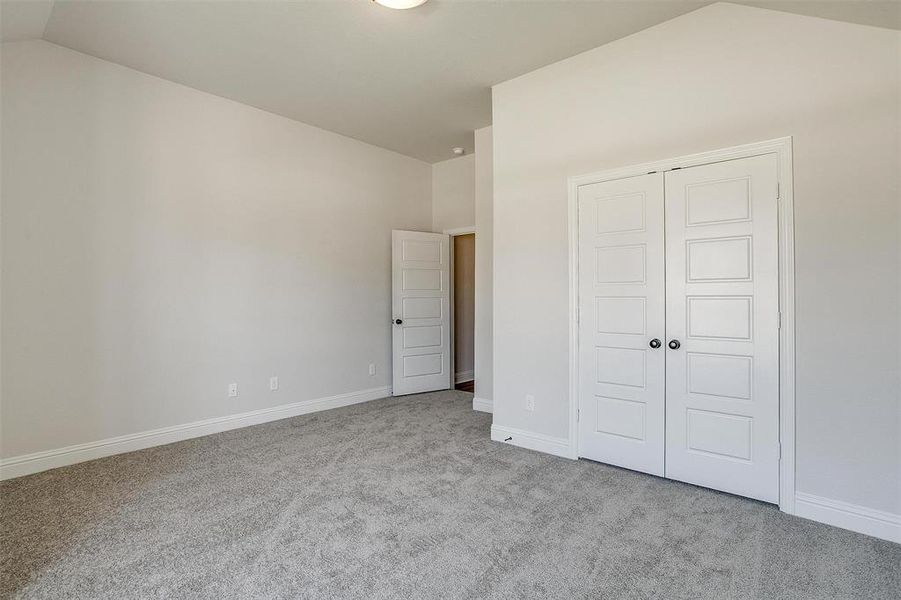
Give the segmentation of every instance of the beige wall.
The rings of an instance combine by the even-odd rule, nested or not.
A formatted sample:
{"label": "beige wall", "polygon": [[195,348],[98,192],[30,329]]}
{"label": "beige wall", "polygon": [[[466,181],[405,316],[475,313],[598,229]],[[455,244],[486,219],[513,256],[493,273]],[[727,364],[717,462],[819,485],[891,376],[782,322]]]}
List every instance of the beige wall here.
{"label": "beige wall", "polygon": [[440,232],[451,229],[470,228],[475,226],[474,205],[474,170],[475,156],[471,154],[433,164],[432,169],[432,223],[433,231]]}
{"label": "beige wall", "polygon": [[[390,381],[390,229],[430,229],[431,165],[39,41],[4,44],[2,54],[2,457],[8,457],[308,399],[389,385]],[[227,384],[239,383],[239,398],[227,398]],[[268,391],[269,376],[280,376],[280,391]],[[378,374],[368,376],[368,363],[376,362]]]}
{"label": "beige wall", "polygon": [[490,402],[493,397],[492,357],[492,294],[493,282],[492,270],[493,238],[492,226],[493,216],[493,152],[491,127],[487,127],[475,131],[474,191],[475,213],[475,223],[477,231],[475,265],[475,371],[476,375],[475,388],[475,398]]}
{"label": "beige wall", "polygon": [[[899,120],[899,32],[726,4],[717,4],[494,87],[494,423],[562,439],[568,435],[568,310],[567,177],[606,169],[784,136],[794,137],[797,345],[797,490],[896,514],[901,513],[901,395],[899,340],[901,336],[899,236]],[[535,394],[536,411],[525,411],[525,394]]]}
{"label": "beige wall", "polygon": [[452,241],[454,249],[454,344],[455,376],[471,380],[474,367],[474,338],[475,318],[474,314],[475,302],[474,292],[475,284],[475,234],[453,236]]}

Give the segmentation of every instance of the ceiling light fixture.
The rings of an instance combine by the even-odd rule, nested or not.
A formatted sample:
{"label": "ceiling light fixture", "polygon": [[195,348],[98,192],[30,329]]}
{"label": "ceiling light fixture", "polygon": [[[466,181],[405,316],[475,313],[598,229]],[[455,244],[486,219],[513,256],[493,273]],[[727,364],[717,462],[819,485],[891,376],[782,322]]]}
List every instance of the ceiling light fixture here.
{"label": "ceiling light fixture", "polygon": [[417,7],[425,3],[428,0],[372,0],[375,2],[383,6],[394,9],[408,9]]}

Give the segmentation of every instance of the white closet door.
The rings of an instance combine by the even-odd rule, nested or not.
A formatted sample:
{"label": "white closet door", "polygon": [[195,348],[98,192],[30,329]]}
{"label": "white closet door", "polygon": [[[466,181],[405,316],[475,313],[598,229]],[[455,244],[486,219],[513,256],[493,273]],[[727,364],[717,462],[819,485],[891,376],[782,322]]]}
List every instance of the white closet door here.
{"label": "white closet door", "polygon": [[442,234],[394,230],[392,234],[393,378],[393,396],[436,390],[451,388],[450,365],[449,255],[449,236]]}
{"label": "white closet door", "polygon": [[579,341],[580,378],[579,453],[583,457],[657,475],[664,473],[664,349],[649,346],[656,337],[658,346],[664,337],[665,296],[664,287],[663,174],[648,175],[579,187]]}
{"label": "white closet door", "polygon": [[778,325],[777,162],[773,154],[666,172],[665,182],[666,204],[666,317],[667,325],[666,374],[666,477],[770,502],[778,502]]}

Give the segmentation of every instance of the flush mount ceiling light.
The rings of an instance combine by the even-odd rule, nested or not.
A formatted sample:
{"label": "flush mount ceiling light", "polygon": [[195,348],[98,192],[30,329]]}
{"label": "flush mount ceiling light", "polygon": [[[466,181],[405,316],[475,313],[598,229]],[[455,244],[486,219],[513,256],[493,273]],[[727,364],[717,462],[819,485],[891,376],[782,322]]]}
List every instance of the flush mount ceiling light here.
{"label": "flush mount ceiling light", "polygon": [[394,9],[408,9],[417,7],[425,3],[428,0],[372,0],[375,2],[383,6]]}

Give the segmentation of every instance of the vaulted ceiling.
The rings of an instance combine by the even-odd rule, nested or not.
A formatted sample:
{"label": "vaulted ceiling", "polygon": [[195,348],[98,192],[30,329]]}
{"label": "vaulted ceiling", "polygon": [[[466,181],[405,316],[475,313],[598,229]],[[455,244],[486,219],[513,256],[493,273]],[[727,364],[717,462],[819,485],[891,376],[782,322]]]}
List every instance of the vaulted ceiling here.
{"label": "vaulted ceiling", "polygon": [[[245,1],[69,0],[3,0],[0,17],[3,41],[38,38],[430,162],[451,158],[454,145],[472,149],[472,130],[491,123],[490,86],[649,27],[711,3],[697,0],[586,1],[432,0],[416,10],[392,11],[366,0]],[[901,3],[895,1],[774,0],[740,3],[876,26],[901,28]]]}

